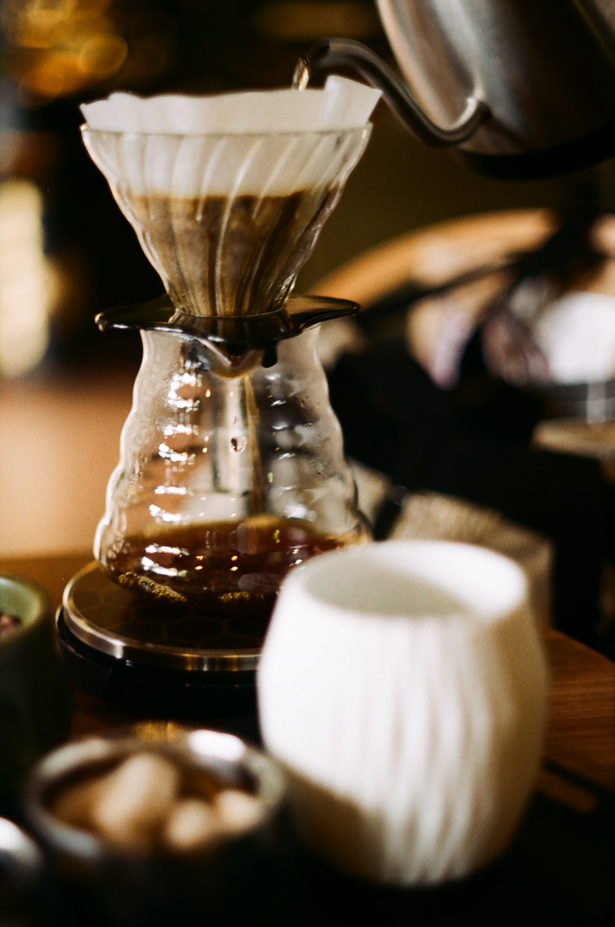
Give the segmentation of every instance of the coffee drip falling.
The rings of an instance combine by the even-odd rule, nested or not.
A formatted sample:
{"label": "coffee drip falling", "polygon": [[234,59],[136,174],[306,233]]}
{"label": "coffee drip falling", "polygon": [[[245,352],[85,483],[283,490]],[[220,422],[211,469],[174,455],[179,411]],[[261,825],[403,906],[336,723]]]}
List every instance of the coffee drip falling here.
{"label": "coffee drip falling", "polygon": [[84,106],[83,140],[163,282],[168,296],[152,304],[103,314],[99,325],[141,328],[145,356],[135,386],[134,405],[122,433],[120,461],[109,482],[106,511],[96,534],[95,553],[100,567],[120,584],[175,602],[201,602],[205,612],[253,615],[268,612],[287,569],[322,551],[364,541],[370,534],[357,507],[354,483],[344,458],[340,429],[329,405],[325,376],[315,351],[315,322],[355,308],[349,303],[291,297],[292,288],[368,139],[370,115],[380,92],[343,78],[331,77],[323,90],[293,90],[232,94],[207,98],[162,96],[145,99],[122,93]]}

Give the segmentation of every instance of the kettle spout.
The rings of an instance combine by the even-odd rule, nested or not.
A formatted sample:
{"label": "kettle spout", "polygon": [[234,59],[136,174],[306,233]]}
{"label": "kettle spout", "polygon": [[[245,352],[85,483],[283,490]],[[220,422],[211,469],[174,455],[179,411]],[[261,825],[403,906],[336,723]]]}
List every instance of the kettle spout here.
{"label": "kettle spout", "polygon": [[386,63],[369,48],[355,40],[325,37],[319,40],[300,61],[295,72],[294,86],[303,87],[314,71],[334,71],[340,68],[350,68],[355,70],[372,86],[381,90],[386,103],[411,133],[422,142],[434,146],[453,146],[467,140],[490,114],[486,103],[472,96],[468,98],[465,109],[454,123],[446,127],[438,126],[429,118],[403,83]]}

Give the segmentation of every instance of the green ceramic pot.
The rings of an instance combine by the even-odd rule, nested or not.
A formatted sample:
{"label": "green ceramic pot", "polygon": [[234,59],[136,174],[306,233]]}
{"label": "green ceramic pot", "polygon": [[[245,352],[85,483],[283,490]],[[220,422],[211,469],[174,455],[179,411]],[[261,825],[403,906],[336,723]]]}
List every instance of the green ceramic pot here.
{"label": "green ceramic pot", "polygon": [[58,653],[53,625],[53,609],[51,601],[44,589],[27,579],[0,573],[0,612],[16,616],[20,623],[0,636],[0,800],[10,800],[15,796],[32,764],[44,753],[68,737],[72,708],[72,701],[68,682]]}

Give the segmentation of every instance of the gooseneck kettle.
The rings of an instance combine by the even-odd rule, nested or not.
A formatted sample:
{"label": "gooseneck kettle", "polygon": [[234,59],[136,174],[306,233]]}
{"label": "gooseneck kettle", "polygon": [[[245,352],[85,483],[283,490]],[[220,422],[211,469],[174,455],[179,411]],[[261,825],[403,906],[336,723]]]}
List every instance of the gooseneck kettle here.
{"label": "gooseneck kettle", "polygon": [[349,68],[359,71],[368,82],[380,88],[387,103],[418,138],[429,144],[450,146],[463,160],[481,173],[497,177],[530,179],[557,175],[591,166],[615,154],[615,0],[376,0],[383,26],[405,82],[366,46],[346,38],[324,38],[317,43],[304,60],[308,72]]}

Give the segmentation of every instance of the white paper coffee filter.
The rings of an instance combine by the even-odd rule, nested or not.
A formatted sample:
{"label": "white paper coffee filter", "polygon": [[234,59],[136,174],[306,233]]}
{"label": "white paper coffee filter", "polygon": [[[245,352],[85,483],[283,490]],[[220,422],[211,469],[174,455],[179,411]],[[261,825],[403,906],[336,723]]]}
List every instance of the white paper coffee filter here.
{"label": "white paper coffee filter", "polygon": [[[82,135],[89,153],[116,193],[119,187],[134,196],[155,192],[181,197],[211,195],[285,195],[296,190],[330,186],[347,155],[340,156],[340,148],[346,138],[352,147],[357,132],[364,130],[381,93],[350,79],[330,76],[323,90],[282,90],[228,94],[206,97],[166,96],[143,98],[125,93],[112,94],[108,99],[81,106],[86,122]],[[358,155],[367,141],[367,133]]]}
{"label": "white paper coffee filter", "polygon": [[198,135],[276,132],[319,131],[359,127],[367,122],[381,95],[379,91],[358,82],[338,76],[330,76],[323,89],[252,91],[207,96],[161,95],[145,98],[129,93],[115,93],[106,99],[82,105],[81,111],[89,127],[99,131]]}

